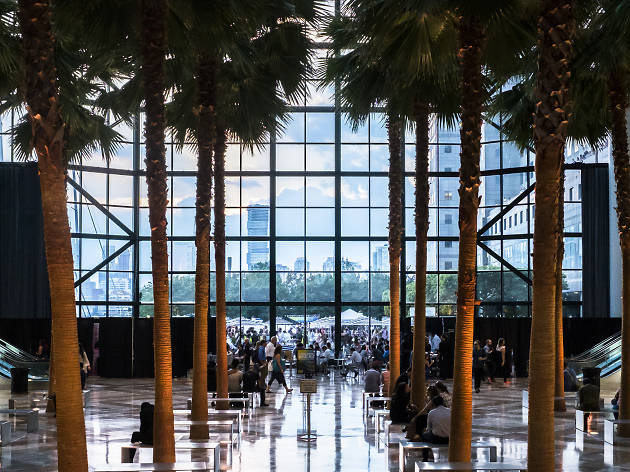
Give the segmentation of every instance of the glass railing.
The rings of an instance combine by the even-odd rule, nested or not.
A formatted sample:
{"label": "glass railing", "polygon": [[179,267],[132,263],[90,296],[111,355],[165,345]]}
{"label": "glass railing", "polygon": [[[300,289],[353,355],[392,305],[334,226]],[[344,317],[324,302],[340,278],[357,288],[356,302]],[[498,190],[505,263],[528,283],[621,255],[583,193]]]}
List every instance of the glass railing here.
{"label": "glass railing", "polygon": [[10,378],[10,372],[11,368],[29,368],[29,379],[36,380],[47,380],[49,371],[49,360],[40,359],[0,339],[0,376]]}

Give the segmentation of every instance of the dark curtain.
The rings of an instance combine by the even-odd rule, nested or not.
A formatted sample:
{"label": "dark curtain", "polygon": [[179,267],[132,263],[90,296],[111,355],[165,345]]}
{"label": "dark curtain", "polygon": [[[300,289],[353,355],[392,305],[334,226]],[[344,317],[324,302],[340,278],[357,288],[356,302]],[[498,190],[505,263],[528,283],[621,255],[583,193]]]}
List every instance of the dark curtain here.
{"label": "dark curtain", "polygon": [[50,318],[50,298],[44,246],[41,197],[36,163],[0,163],[0,318]]}
{"label": "dark curtain", "polygon": [[583,317],[602,317],[609,316],[609,303],[610,299],[609,286],[610,269],[609,258],[609,206],[608,173],[606,164],[584,166],[581,172],[582,194],[582,228],[583,298]]}

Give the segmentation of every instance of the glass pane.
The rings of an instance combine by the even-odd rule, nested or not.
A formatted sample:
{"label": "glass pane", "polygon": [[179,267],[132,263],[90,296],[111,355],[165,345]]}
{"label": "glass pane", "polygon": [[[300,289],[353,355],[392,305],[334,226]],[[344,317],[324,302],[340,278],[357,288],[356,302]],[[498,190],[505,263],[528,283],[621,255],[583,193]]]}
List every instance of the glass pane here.
{"label": "glass pane", "polygon": [[335,212],[333,208],[328,209],[328,208],[321,209],[322,208],[306,209],[306,236],[334,236],[335,232]]}
{"label": "glass pane", "polygon": [[306,147],[306,163],[308,171],[334,171],[335,165],[335,152],[334,145],[330,144],[323,145],[317,144],[308,144]]}
{"label": "glass pane", "polygon": [[289,272],[285,273],[278,273],[276,276],[276,296],[278,301],[283,302],[303,302],[305,298],[305,274],[302,272]]}
{"label": "glass pane", "polygon": [[276,234],[279,236],[304,236],[305,227],[304,226],[304,209],[278,208],[276,211]]}
{"label": "glass pane", "polygon": [[309,262],[310,270],[316,271],[321,270],[326,272],[330,272],[334,271],[335,265],[335,243],[332,241],[306,241],[306,254],[308,262]]}
{"label": "glass pane", "polygon": [[261,302],[269,301],[269,286],[270,280],[268,272],[250,272],[242,274],[242,301]]}
{"label": "glass pane", "polygon": [[341,275],[342,301],[368,301],[368,290],[369,286],[368,281],[368,273],[350,272],[346,273],[342,273]]}
{"label": "glass pane", "polygon": [[318,273],[308,273],[306,280],[306,300],[309,302],[330,302],[334,301],[335,287],[335,276],[331,273]]}
{"label": "glass pane", "polygon": [[276,177],[276,205],[280,207],[285,206],[304,206],[304,177]]}

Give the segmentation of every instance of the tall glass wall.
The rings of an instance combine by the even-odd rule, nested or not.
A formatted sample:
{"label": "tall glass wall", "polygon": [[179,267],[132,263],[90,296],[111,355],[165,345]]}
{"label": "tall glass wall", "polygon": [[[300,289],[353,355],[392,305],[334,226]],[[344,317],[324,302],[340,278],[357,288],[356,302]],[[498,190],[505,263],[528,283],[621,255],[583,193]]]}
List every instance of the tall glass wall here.
{"label": "tall glass wall", "polygon": [[[292,105],[289,122],[271,135],[263,146],[253,150],[231,141],[227,151],[227,283],[228,323],[233,336],[241,329],[266,333],[272,327],[281,328],[285,338],[325,339],[334,337],[335,325],[343,337],[387,335],[389,294],[388,233],[388,156],[387,135],[382,110],[375,109],[365,124],[354,130],[347,122],[343,111],[335,107],[334,88],[321,88],[313,76],[307,81],[306,94]],[[151,278],[150,235],[141,126],[143,115],[138,113],[136,127],[117,126],[124,138],[116,155],[107,163],[99,154],[69,166],[68,210],[73,238],[78,317],[151,317],[153,312]],[[529,316],[531,303],[531,262],[534,204],[533,156],[503,139],[500,120],[483,124],[481,205],[479,213],[478,282],[479,316],[502,317]],[[430,217],[427,282],[427,316],[453,316],[456,311],[458,244],[459,130],[432,126],[430,160]],[[194,316],[194,275],[195,263],[194,220],[196,157],[190,149],[167,143],[169,203],[168,214],[171,315]],[[580,316],[582,295],[580,163],[607,161],[607,150],[596,152],[570,144],[568,148],[565,193],[565,248],[563,292],[566,316]],[[401,305],[404,314],[412,315],[415,292],[414,168],[415,154],[413,131],[408,129],[404,149],[405,244],[403,250]],[[16,160],[9,137],[16,118],[8,114],[2,117],[0,161]],[[211,300],[215,300],[215,267],[212,253]],[[320,49],[314,61],[324,56],[326,50]]]}

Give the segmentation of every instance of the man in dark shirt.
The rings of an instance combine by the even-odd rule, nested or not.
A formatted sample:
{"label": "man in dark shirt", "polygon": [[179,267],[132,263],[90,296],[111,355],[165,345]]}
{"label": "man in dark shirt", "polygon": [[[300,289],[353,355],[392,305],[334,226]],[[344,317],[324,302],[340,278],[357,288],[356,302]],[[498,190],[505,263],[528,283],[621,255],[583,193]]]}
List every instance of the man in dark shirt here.
{"label": "man in dark shirt", "polygon": [[577,409],[584,411],[599,411],[599,395],[600,391],[599,387],[591,382],[591,379],[584,377],[583,382],[583,386],[579,388],[578,395],[578,405]]}
{"label": "man in dark shirt", "polygon": [[245,373],[244,373],[242,381],[242,388],[243,392],[259,392],[261,401],[261,406],[265,407],[269,405],[265,401],[265,389],[259,386],[260,373],[258,367],[253,363]]}

